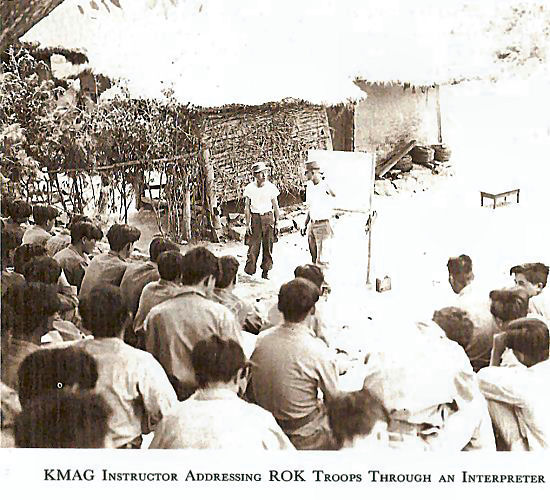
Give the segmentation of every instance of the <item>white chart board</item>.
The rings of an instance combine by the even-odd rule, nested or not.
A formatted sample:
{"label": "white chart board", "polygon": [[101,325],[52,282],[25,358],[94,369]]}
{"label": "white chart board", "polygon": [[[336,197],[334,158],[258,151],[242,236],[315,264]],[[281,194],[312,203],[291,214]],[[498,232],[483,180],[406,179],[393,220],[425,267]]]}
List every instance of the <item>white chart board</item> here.
{"label": "white chart board", "polygon": [[308,150],[308,161],[317,161],[327,182],[336,194],[333,205],[335,209],[339,209],[363,212],[367,214],[370,212],[374,177],[374,155],[370,153],[320,150]]}

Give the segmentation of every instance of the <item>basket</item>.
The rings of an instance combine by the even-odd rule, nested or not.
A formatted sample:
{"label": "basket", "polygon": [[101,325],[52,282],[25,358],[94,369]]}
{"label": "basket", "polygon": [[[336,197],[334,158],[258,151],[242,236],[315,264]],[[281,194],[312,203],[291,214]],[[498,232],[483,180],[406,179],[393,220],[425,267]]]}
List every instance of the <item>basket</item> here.
{"label": "basket", "polygon": [[438,145],[433,145],[432,148],[434,151],[434,160],[441,162],[446,162],[450,160],[451,156],[451,150],[444,145],[442,144],[436,144]]}
{"label": "basket", "polygon": [[429,163],[433,161],[435,152],[431,147],[425,146],[415,146],[411,151],[411,156],[414,163],[420,164],[424,164]]}

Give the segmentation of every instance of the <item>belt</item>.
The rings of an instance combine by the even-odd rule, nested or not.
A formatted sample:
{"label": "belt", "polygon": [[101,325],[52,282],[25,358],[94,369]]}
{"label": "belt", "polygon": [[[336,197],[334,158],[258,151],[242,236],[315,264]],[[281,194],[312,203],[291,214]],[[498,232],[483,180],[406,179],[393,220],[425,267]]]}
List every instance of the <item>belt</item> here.
{"label": "belt", "polygon": [[329,222],[329,219],[321,219],[317,220],[313,220],[310,222],[314,223]]}
{"label": "belt", "polygon": [[251,212],[252,215],[256,215],[261,216],[270,214],[274,213],[271,211],[267,211],[269,212],[259,213]]}
{"label": "belt", "polygon": [[295,431],[300,428],[313,421],[320,413],[320,407],[316,407],[309,415],[295,419],[281,420],[283,419],[275,419],[283,431],[286,433]]}

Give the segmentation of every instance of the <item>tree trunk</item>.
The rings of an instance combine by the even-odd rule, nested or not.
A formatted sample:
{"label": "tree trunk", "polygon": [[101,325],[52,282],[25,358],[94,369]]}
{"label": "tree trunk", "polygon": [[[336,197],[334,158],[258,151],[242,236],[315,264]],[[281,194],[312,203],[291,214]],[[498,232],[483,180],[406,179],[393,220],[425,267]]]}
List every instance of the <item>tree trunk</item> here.
{"label": "tree trunk", "polygon": [[187,174],[185,174],[184,185],[183,210],[182,218],[183,220],[183,228],[182,234],[183,238],[187,241],[191,241],[191,197],[190,186],[188,181]]}
{"label": "tree trunk", "polygon": [[204,178],[206,210],[207,220],[211,234],[211,240],[216,243],[220,242],[217,230],[222,228],[219,217],[215,212],[217,205],[217,200],[214,182],[214,171],[213,166],[209,160],[209,150],[205,145],[201,150],[201,155],[200,155],[202,171]]}

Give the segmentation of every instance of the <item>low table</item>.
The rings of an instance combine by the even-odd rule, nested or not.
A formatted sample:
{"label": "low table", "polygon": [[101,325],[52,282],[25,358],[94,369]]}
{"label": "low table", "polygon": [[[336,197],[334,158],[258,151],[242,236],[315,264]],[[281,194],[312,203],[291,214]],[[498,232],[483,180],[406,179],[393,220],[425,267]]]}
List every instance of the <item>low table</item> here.
{"label": "low table", "polygon": [[481,206],[484,206],[484,198],[488,198],[493,200],[493,209],[496,209],[496,203],[499,198],[504,198],[507,202],[507,197],[511,195],[516,195],[517,204],[518,202],[519,204],[520,190],[519,188],[517,189],[513,189],[508,191],[504,191],[496,193],[495,194],[483,191],[480,192],[481,196]]}

